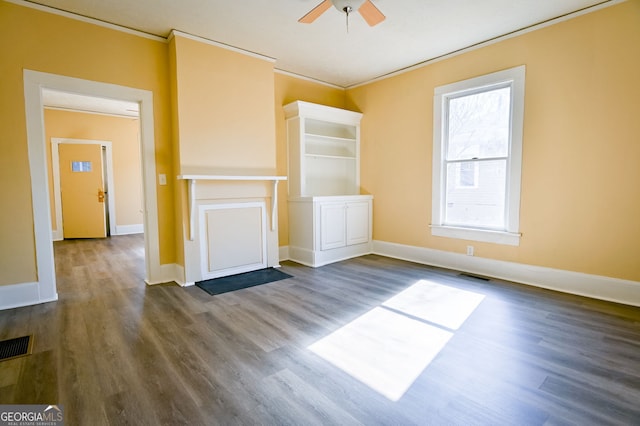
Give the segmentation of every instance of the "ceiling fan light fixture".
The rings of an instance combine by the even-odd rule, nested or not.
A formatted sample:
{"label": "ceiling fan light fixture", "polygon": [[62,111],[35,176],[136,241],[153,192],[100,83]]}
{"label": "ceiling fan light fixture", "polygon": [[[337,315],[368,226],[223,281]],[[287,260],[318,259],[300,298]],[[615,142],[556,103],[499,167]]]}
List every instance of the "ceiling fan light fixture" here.
{"label": "ceiling fan light fixture", "polygon": [[332,0],[333,6],[341,12],[347,13],[351,13],[358,10],[361,7],[365,0]]}

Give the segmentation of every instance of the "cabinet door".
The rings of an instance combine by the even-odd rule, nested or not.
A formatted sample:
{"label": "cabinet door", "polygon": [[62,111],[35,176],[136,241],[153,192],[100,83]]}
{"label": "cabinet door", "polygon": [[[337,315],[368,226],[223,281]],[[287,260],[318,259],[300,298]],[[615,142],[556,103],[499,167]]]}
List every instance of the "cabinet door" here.
{"label": "cabinet door", "polygon": [[369,202],[351,202],[346,204],[346,244],[349,245],[365,243],[369,241],[369,233],[370,225],[369,221],[370,217],[369,210]]}
{"label": "cabinet door", "polygon": [[320,250],[328,250],[346,246],[346,231],[345,204],[343,203],[320,204]]}

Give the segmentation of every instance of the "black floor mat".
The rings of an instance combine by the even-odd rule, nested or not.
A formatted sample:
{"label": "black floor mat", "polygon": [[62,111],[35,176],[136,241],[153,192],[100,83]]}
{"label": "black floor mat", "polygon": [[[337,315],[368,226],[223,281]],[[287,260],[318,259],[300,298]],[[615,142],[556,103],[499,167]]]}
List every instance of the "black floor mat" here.
{"label": "black floor mat", "polygon": [[293,277],[292,276],[277,269],[270,268],[248,272],[240,274],[217,278],[204,281],[196,282],[196,285],[211,295],[215,295],[268,283],[285,279]]}

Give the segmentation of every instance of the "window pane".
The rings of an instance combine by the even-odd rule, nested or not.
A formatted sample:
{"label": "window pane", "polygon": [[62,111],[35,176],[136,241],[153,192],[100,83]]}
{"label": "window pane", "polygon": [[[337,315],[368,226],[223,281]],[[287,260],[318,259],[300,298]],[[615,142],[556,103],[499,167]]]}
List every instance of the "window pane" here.
{"label": "window pane", "polygon": [[72,168],[72,172],[91,172],[92,170],[92,162],[90,161],[72,161],[71,164]]}
{"label": "window pane", "polygon": [[475,187],[477,184],[478,170],[477,166],[477,162],[470,161],[468,162],[457,163],[456,178],[458,188],[459,187]]}
{"label": "window pane", "polygon": [[506,87],[475,94],[449,99],[448,122],[448,137],[447,160],[495,157],[504,157],[508,155],[510,120],[510,87]]}
{"label": "window pane", "polygon": [[[447,164],[447,175],[445,207],[445,225],[451,225],[500,229],[505,229],[505,200],[506,178],[506,159],[493,161],[454,163]],[[461,171],[470,167],[466,165],[461,167],[462,164],[473,164],[478,171],[474,178],[476,186],[459,186]]]}

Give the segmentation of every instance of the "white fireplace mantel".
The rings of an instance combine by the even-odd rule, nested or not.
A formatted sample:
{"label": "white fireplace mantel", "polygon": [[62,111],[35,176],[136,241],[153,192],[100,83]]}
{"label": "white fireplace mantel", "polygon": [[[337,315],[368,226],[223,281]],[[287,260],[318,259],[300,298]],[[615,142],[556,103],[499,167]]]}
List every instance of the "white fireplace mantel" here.
{"label": "white fireplace mantel", "polygon": [[196,174],[177,175],[177,180],[186,180],[188,184],[189,234],[189,240],[194,241],[195,218],[196,212],[195,204],[196,200],[195,193],[195,188],[197,180],[204,181],[271,181],[273,184],[273,200],[271,206],[271,229],[275,231],[276,225],[276,218],[275,211],[277,204],[277,185],[279,181],[287,180],[287,176],[276,176],[262,175],[258,176],[250,175],[218,175]]}

